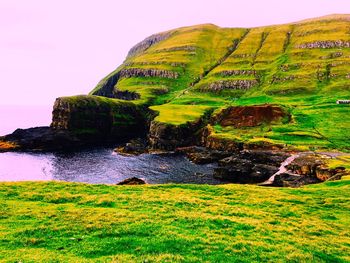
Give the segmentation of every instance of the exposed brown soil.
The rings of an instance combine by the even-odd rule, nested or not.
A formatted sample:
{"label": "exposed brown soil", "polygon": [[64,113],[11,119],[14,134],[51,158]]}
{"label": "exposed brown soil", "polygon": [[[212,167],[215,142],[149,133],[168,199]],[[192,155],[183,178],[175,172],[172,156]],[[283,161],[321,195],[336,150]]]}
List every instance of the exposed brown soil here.
{"label": "exposed brown soil", "polygon": [[267,105],[247,106],[240,106],[230,107],[223,110],[215,116],[214,115],[213,121],[223,126],[233,126],[237,128],[244,127],[251,127],[258,126],[264,123],[269,123],[278,122],[285,118],[290,119],[290,114],[283,108],[277,105],[265,104]]}

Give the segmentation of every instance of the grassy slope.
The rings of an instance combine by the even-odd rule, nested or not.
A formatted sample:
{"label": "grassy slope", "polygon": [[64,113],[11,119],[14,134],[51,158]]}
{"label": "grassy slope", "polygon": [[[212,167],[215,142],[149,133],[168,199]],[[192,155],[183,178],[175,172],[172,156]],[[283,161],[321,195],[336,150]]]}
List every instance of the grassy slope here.
{"label": "grassy slope", "polygon": [[52,182],[4,183],[0,183],[0,252],[0,262],[104,262],[108,261],[123,262],[267,262],[350,262],[350,234],[349,230],[350,218],[350,179],[304,187],[300,189],[268,188],[246,185],[228,185],[222,186],[188,185],[136,186],[135,187],[75,184]]}
{"label": "grassy slope", "polygon": [[[128,59],[117,70],[130,67],[156,69],[164,69],[178,72],[181,76],[177,79],[147,78],[129,78],[118,81],[117,89],[135,91],[141,94],[141,99],[134,102],[141,104],[162,105],[155,108],[164,116],[178,115],[183,114],[180,124],[193,120],[193,116],[198,116],[199,109],[185,106],[176,108],[174,113],[172,104],[181,105],[201,105],[219,108],[231,105],[247,105],[267,103],[275,103],[287,106],[293,115],[293,123],[268,127],[238,130],[227,128],[215,127],[213,136],[242,140],[247,142],[260,140],[297,147],[302,149],[331,148],[349,150],[350,118],[348,105],[335,105],[336,99],[349,99],[350,89],[349,69],[350,61],[350,48],[310,49],[299,49],[298,45],[317,41],[350,40],[349,32],[350,28],[349,15],[337,15],[290,24],[249,29],[236,29],[220,28],[210,24],[176,29],[171,37],[154,45],[144,52]],[[225,90],[219,93],[204,92],[200,89],[214,82],[225,80],[247,80],[256,79],[259,83],[248,91],[234,90]],[[222,76],[222,72],[229,70],[255,70],[255,75]],[[166,118],[164,122],[171,122],[171,118]]]}

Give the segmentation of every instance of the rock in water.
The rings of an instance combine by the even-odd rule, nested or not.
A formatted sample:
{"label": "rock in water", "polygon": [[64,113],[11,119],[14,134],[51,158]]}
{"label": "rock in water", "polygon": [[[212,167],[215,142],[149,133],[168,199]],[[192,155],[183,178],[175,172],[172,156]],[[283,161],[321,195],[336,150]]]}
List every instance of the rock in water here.
{"label": "rock in water", "polygon": [[119,185],[142,185],[147,183],[143,180],[135,177],[131,177],[131,178],[126,179],[116,184]]}
{"label": "rock in water", "polygon": [[114,151],[122,155],[130,156],[133,155],[138,155],[149,152],[148,151],[147,145],[147,141],[141,138],[137,138],[131,140],[123,146],[116,148]]}

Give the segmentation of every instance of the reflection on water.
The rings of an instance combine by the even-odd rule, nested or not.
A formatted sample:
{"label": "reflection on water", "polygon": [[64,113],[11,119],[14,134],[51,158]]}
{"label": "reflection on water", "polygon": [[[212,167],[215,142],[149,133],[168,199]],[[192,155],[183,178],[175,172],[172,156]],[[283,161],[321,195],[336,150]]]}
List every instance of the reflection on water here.
{"label": "reflection on water", "polygon": [[219,184],[220,182],[212,177],[214,166],[210,164],[208,165],[197,165],[190,162],[183,156],[170,154],[163,155],[145,154],[138,156],[127,157],[113,153],[112,149],[103,148],[69,153],[0,153],[0,181],[47,180],[59,180],[73,182],[99,183],[112,184],[119,182],[130,177],[134,177],[142,178],[148,183],[152,184],[175,183],[196,183]]}

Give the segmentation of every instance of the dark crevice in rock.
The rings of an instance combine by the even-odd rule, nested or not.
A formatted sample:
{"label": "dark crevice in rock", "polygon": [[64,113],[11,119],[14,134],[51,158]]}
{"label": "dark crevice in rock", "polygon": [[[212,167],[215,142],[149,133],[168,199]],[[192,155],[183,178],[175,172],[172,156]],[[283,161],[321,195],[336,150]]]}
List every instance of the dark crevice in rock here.
{"label": "dark crevice in rock", "polygon": [[121,91],[117,89],[114,92],[114,98],[120,99],[122,100],[126,100],[130,101],[131,100],[135,100],[140,99],[140,95],[138,93],[129,91],[128,90],[124,91]]}
{"label": "dark crevice in rock", "polygon": [[290,45],[292,34],[294,30],[294,26],[292,26],[291,30],[286,33],[286,36],[283,47],[283,54],[285,54],[287,50]]}
{"label": "dark crevice in rock", "polygon": [[114,88],[117,83],[118,82],[120,77],[120,75],[119,71],[104,81],[105,82],[101,84],[101,88],[100,88],[96,91],[92,93],[92,95],[101,96],[111,98],[115,98]]}
{"label": "dark crevice in rock", "polygon": [[266,39],[269,34],[268,32],[264,32],[261,34],[261,38],[258,48],[253,56],[252,66],[254,66],[257,56],[263,45]]}

